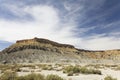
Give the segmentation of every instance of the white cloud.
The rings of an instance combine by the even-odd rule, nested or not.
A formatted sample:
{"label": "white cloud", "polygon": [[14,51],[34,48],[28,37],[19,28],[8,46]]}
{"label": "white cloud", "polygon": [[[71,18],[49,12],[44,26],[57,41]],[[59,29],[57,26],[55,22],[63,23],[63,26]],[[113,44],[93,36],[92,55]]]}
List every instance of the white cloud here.
{"label": "white cloud", "polygon": [[[33,18],[35,20],[31,21],[26,21],[22,22],[16,21],[12,21],[0,19],[0,40],[10,41],[11,42],[15,42],[16,40],[32,38],[34,37],[45,38],[59,42],[64,43],[75,45],[77,47],[85,49],[96,50],[115,49],[120,48],[120,40],[119,38],[111,37],[104,37],[105,34],[99,35],[94,35],[87,38],[85,37],[76,37],[75,35],[78,33],[79,33],[79,36],[81,36],[81,34],[90,30],[92,30],[96,28],[98,26],[94,26],[89,28],[78,28],[81,30],[77,30],[77,25],[74,21],[74,17],[76,16],[70,16],[73,14],[77,12],[77,11],[82,8],[75,8],[77,9],[72,11],[74,12],[69,12],[68,14],[69,16],[67,17],[72,17],[73,20],[72,21],[67,19],[67,22],[65,23],[61,22],[61,18],[59,15],[58,11],[54,7],[45,5],[33,6],[28,6],[20,8],[18,6],[14,5],[13,8],[9,7],[12,12],[18,16],[23,16],[27,14],[30,14]],[[74,30],[79,32],[73,32]],[[67,8],[69,10],[67,5],[66,9]],[[80,23],[79,27],[81,25]],[[82,13],[81,16],[83,15]]]}
{"label": "white cloud", "polygon": [[[25,14],[30,14],[34,19],[33,21],[27,22],[29,21],[24,22],[14,21],[4,20],[0,19],[0,39],[3,40],[4,40],[8,41],[13,42],[16,40],[28,38],[38,37],[45,38],[53,40],[64,43],[69,43],[73,44],[73,39],[70,38],[73,38],[74,33],[72,33],[72,31],[74,28],[74,24],[70,23],[65,23],[61,25],[60,18],[58,14],[56,9],[50,6],[43,6],[39,5],[41,6],[29,6],[25,7],[22,9],[20,9],[22,14],[22,12]],[[17,8],[13,8],[13,10],[10,10],[15,12],[14,14],[20,15],[19,12],[19,11],[14,11],[17,9],[17,10],[20,8],[16,6],[13,7],[17,7]]]}
{"label": "white cloud", "polygon": [[112,22],[105,25],[103,25],[103,29],[114,27],[119,27],[120,23],[119,19],[118,21]]}
{"label": "white cloud", "polygon": [[84,43],[83,46],[84,48],[90,50],[104,50],[115,49],[119,49],[120,47],[120,38],[106,37],[101,37],[97,38],[87,39],[82,42]]}

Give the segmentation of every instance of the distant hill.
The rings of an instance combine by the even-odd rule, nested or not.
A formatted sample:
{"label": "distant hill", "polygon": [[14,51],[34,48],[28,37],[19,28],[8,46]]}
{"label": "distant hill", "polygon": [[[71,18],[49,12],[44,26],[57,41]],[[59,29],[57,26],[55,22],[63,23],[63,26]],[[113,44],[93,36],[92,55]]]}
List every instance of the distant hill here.
{"label": "distant hill", "polygon": [[66,44],[62,44],[52,41],[45,39],[39,38],[35,38],[33,39],[29,39],[16,41],[16,43],[7,48],[0,52],[0,63],[42,63],[40,62],[45,63],[120,63],[120,50],[115,50],[99,51],[94,51],[79,49],[76,48],[72,45]]}

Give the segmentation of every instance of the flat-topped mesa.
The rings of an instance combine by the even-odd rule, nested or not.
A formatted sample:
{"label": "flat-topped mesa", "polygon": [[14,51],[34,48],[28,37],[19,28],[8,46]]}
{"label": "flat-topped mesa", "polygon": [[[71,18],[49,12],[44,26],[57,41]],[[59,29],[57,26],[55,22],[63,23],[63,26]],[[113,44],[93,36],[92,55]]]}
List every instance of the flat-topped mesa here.
{"label": "flat-topped mesa", "polygon": [[61,44],[53,41],[47,40],[49,39],[37,38],[36,37],[32,39],[20,40],[16,41],[16,43],[30,43],[28,42],[32,43],[30,42],[36,42],[46,44],[51,44],[53,46],[59,47],[72,48],[76,48],[72,45],[66,44]]}

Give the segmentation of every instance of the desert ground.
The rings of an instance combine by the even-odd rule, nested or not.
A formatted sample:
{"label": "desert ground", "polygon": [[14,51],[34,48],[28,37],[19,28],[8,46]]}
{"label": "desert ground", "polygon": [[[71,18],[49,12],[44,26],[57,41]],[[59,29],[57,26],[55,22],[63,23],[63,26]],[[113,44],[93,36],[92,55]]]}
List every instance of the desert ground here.
{"label": "desert ground", "polygon": [[[42,64],[13,64],[15,65],[9,64],[4,64],[6,65],[1,64],[0,67],[0,76],[2,76],[5,72],[9,71],[13,72],[17,72],[15,73],[19,76],[23,76],[33,73],[37,74],[41,74],[45,76],[50,75],[50,74],[57,75],[61,77],[65,80],[105,80],[104,78],[108,76],[110,76],[114,79],[112,80],[120,80],[120,66],[119,64],[115,65],[98,64],[94,65],[96,64],[82,65],[84,64],[79,65],[81,64],[77,65],[79,64],[57,64],[46,63]],[[73,71],[72,73],[66,72],[65,71],[65,70],[68,71],[72,72],[70,71],[75,70],[75,72]],[[95,70],[97,71],[96,73],[89,71],[91,70]],[[80,68],[80,72],[79,70]],[[75,69],[72,69],[73,68]],[[86,69],[88,70],[85,70]]]}
{"label": "desert ground", "polygon": [[[104,76],[105,77],[109,75],[115,78],[117,78],[117,80],[120,80],[120,71],[116,71],[109,69],[101,69],[102,73],[102,75],[90,74],[85,75],[87,74],[80,74],[76,76],[67,76],[67,74],[63,74],[63,72],[61,71],[51,71],[43,70],[40,72],[35,72],[38,73],[46,75],[51,74],[55,74],[56,76],[56,74],[67,80],[104,80]],[[32,72],[18,72],[19,76],[23,76],[31,73]]]}

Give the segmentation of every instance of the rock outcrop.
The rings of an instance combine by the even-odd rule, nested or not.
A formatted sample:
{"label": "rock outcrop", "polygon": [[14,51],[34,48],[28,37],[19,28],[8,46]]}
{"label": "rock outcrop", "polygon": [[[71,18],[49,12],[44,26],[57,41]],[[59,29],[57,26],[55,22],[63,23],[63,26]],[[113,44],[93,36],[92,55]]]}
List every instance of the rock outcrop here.
{"label": "rock outcrop", "polygon": [[81,49],[78,49],[71,45],[67,44],[62,44],[52,41],[45,39],[39,38],[35,38],[33,39],[29,39],[16,41],[16,43],[5,49],[1,52],[0,53],[0,62],[13,63],[42,63],[40,62],[49,63],[47,62],[52,63],[68,62],[81,63],[120,63],[120,50],[115,50],[99,51],[93,51]]}

